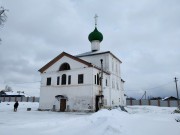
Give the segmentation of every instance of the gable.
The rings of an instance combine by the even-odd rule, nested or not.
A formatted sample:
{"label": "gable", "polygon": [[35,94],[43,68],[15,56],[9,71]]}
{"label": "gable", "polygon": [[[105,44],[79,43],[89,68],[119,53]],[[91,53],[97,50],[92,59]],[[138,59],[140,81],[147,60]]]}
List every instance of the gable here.
{"label": "gable", "polygon": [[74,68],[79,68],[77,67],[81,68],[86,66],[87,67],[92,67],[92,64],[86,61],[71,55],[65,52],[62,52],[61,54],[56,57],[40,69],[38,71],[42,73],[46,71],[58,71],[60,66],[61,66],[61,64],[65,63],[69,63],[70,65],[71,69]]}

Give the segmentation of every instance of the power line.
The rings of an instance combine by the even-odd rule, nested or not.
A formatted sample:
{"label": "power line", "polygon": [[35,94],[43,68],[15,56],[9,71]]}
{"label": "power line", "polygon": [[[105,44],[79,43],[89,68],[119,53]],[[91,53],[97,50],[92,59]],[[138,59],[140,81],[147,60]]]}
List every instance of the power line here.
{"label": "power line", "polygon": [[138,91],[145,91],[143,90],[124,90],[127,91],[135,91],[133,92]]}
{"label": "power line", "polygon": [[32,82],[9,82],[5,84],[9,84],[14,85],[19,84],[27,84],[36,83],[40,83],[40,81],[36,81]]}
{"label": "power line", "polygon": [[148,88],[141,90],[124,90],[127,91],[150,91],[150,90],[159,88],[168,84],[172,83],[174,81],[169,81],[171,82],[168,82],[164,84],[156,86],[157,87]]}
{"label": "power line", "polygon": [[152,88],[148,88],[148,90],[155,89],[166,85],[173,82],[174,81],[170,81],[170,82],[157,86]]}

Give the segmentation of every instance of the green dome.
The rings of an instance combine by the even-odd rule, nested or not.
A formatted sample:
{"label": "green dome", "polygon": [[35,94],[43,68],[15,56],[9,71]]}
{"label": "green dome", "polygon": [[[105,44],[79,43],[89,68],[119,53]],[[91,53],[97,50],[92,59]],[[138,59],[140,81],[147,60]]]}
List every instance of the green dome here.
{"label": "green dome", "polygon": [[88,38],[91,43],[93,40],[99,40],[101,42],[103,40],[103,36],[101,32],[98,31],[96,27],[95,27],[94,31],[89,34]]}

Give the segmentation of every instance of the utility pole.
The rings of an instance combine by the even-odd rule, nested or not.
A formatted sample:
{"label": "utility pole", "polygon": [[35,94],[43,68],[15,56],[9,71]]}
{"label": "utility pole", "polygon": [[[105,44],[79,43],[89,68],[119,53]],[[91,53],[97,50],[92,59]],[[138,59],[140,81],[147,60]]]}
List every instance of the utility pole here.
{"label": "utility pole", "polygon": [[178,81],[176,77],[173,79],[175,79],[176,89],[177,95],[178,105],[179,107],[179,97],[178,90],[177,81]]}
{"label": "utility pole", "polygon": [[146,90],[141,98],[141,101],[145,95],[145,101],[146,99]]}

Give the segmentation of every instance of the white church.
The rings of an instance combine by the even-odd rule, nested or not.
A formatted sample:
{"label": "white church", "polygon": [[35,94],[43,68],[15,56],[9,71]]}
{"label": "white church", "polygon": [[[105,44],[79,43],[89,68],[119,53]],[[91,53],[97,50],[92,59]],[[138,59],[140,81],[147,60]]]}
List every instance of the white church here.
{"label": "white church", "polygon": [[41,74],[40,100],[39,105],[39,110],[43,110],[66,111],[89,111],[93,112],[97,111],[102,108],[113,108],[119,106],[126,106],[126,98],[124,92],[124,86],[123,88],[124,81],[121,77],[120,64],[121,66],[122,61],[109,51],[100,51],[100,44],[103,39],[102,33],[98,31],[96,20],[95,23],[95,27],[94,31],[89,34],[88,38],[91,43],[91,51],[80,54],[75,56],[67,53],[63,52],[41,68],[39,71]]}

